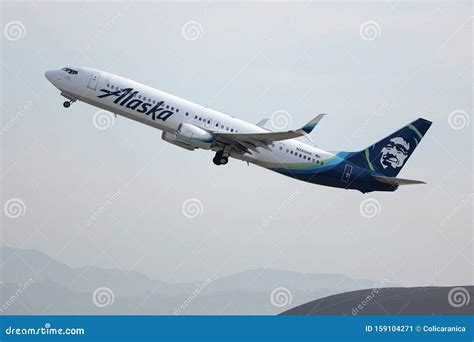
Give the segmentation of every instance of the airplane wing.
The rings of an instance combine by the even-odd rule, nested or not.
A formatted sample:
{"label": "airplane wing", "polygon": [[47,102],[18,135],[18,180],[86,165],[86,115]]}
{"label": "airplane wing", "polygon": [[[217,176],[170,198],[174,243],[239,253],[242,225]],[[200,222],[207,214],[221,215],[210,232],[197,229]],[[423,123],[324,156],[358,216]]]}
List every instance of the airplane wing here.
{"label": "airplane wing", "polygon": [[249,149],[253,149],[257,147],[264,147],[276,141],[280,141],[305,136],[311,141],[308,134],[314,129],[325,114],[319,114],[313,119],[301,128],[293,130],[278,132],[248,133],[213,133],[214,138],[218,141],[224,144],[230,144],[236,146],[241,146],[247,153]]}

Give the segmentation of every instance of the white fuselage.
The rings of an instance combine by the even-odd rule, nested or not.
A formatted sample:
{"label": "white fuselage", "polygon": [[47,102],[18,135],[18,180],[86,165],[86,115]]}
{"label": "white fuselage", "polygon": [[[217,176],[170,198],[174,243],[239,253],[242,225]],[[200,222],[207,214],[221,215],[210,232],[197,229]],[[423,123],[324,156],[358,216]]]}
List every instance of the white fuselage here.
{"label": "white fuselage", "polygon": [[[78,100],[159,129],[170,135],[176,134],[180,124],[186,123],[200,128],[209,132],[232,133],[251,133],[268,132],[268,130],[261,127],[183,99],[120,76],[102,71],[81,67],[48,71],[45,76],[61,91],[63,96],[73,101]],[[321,162],[331,158],[335,155],[294,139],[290,139],[273,143],[267,146],[258,147],[249,153],[240,153],[230,150],[229,156],[256,164],[263,167],[272,168],[283,167],[291,165]],[[149,112],[156,106],[161,103],[162,111],[158,114]],[[210,145],[208,149],[217,151],[223,148],[218,145]],[[124,89],[131,89],[127,96],[123,95]]]}

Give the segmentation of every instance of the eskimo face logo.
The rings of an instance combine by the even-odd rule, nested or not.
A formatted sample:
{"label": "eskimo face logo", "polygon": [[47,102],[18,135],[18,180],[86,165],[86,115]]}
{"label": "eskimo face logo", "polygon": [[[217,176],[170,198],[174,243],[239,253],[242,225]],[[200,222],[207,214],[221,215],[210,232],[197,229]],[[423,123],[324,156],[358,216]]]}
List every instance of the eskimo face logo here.
{"label": "eskimo face logo", "polygon": [[386,146],[382,148],[381,153],[380,163],[385,170],[387,167],[398,168],[402,167],[404,163],[408,156],[408,152],[410,148],[410,144],[407,141],[400,137],[392,138]]}
{"label": "eskimo face logo", "polygon": [[100,91],[104,93],[98,96],[100,98],[105,98],[110,96],[115,98],[114,103],[115,103],[126,108],[131,109],[149,116],[154,120],[160,120],[165,121],[174,113],[169,110],[165,110],[163,101],[159,102],[154,106],[152,108],[152,103],[147,102],[143,101],[137,97],[139,93],[132,88],[126,88],[120,90],[112,91],[105,89],[100,89]]}

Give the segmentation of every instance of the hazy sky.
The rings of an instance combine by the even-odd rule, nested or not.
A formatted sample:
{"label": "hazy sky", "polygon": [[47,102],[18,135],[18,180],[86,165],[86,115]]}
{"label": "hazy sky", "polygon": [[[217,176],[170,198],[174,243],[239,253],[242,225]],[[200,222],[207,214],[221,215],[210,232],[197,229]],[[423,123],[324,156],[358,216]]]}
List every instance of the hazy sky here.
{"label": "hazy sky", "polygon": [[[426,4],[394,1],[375,3],[231,3],[145,3],[135,4],[124,2],[59,4],[35,2],[2,2],[1,105],[2,245],[39,250],[72,266],[90,265],[136,270],[167,282],[201,280],[259,267],[308,272],[332,272],[406,285],[473,284],[472,155],[472,2]],[[93,117],[98,109],[80,102],[67,110],[62,107],[63,97],[44,77],[44,71],[69,65],[87,66],[115,73],[255,123],[281,109],[290,113],[291,127],[299,127],[319,112],[329,113],[311,135],[320,148],[332,150],[360,150],[420,116],[435,122],[399,177],[427,181],[427,185],[401,187],[396,193],[359,193],[300,182],[234,159],[226,166],[215,167],[210,151],[186,151],[161,140],[160,131],[119,116],[106,131],[93,126]],[[198,217],[184,216],[182,206],[187,199],[198,199]],[[365,199],[375,199],[375,218],[359,208]],[[22,200],[20,215],[7,211],[13,197]]]}

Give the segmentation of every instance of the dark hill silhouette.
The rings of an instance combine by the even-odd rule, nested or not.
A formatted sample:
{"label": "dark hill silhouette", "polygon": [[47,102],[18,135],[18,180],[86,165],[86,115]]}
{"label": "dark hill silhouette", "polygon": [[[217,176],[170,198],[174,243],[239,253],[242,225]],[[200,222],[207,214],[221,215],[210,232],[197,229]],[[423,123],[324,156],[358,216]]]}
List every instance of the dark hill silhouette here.
{"label": "dark hill silhouette", "polygon": [[[309,315],[313,316],[320,315],[474,315],[474,286],[461,286],[465,290],[454,289],[457,287],[419,287],[407,288],[397,287],[374,289],[368,289],[348,292],[329,296],[306,303],[281,313],[281,315]],[[451,305],[449,299],[450,297],[455,306]]]}

